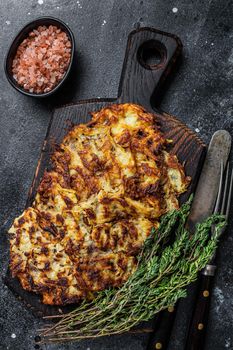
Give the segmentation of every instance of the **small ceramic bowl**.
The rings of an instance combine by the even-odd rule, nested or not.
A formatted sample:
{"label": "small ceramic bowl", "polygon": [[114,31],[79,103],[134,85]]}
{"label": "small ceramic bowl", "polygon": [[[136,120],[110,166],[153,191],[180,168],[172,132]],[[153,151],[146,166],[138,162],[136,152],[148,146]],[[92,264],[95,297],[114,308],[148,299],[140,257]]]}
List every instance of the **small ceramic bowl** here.
{"label": "small ceramic bowl", "polygon": [[[72,64],[74,59],[75,43],[74,36],[72,32],[68,26],[62,21],[56,18],[50,17],[41,17],[31,22],[24,26],[14,39],[11,45],[8,50],[7,54],[5,58],[5,62],[4,67],[6,76],[11,85],[18,91],[28,96],[40,98],[49,96],[53,94],[61,87],[68,77],[71,70]],[[71,43],[71,56],[69,65],[63,77],[55,87],[51,91],[39,94],[40,93],[32,93],[20,86],[17,82],[13,77],[12,70],[12,63],[17,51],[18,46],[21,44],[24,39],[28,37],[29,33],[34,29],[38,28],[38,27],[43,25],[47,26],[52,25],[56,26],[64,32],[66,33]]]}

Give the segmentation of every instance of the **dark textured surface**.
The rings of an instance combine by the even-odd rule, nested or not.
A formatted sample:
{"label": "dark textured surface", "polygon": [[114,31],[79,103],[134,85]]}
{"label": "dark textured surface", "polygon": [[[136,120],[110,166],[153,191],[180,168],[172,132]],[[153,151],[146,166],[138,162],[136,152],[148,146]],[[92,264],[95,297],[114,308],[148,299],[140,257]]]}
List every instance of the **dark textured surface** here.
{"label": "dark textured surface", "polygon": [[[177,34],[184,44],[183,61],[179,70],[166,93],[161,106],[165,110],[176,115],[193,129],[197,129],[204,141],[208,142],[213,132],[219,128],[225,128],[233,134],[233,110],[232,106],[233,88],[233,24],[232,17],[233,5],[232,1],[181,1],[177,2],[160,0],[143,1],[121,0],[96,1],[46,0],[41,5],[37,1],[9,0],[0,0],[0,61],[2,62],[7,48],[17,31],[28,21],[41,15],[51,15],[59,17],[69,24],[75,35],[77,44],[77,56],[78,68],[74,70],[73,76],[68,85],[58,96],[49,100],[37,101],[21,95],[10,87],[4,75],[2,63],[0,68],[0,148],[0,221],[2,225],[0,240],[0,256],[1,276],[5,274],[8,262],[8,245],[5,231],[10,225],[13,218],[23,210],[49,120],[53,108],[60,104],[73,102],[79,99],[95,97],[112,97],[116,96],[128,33],[137,26],[153,26],[159,29]],[[220,245],[221,250],[218,256],[218,271],[215,282],[215,291],[212,301],[206,348],[210,350],[233,349],[233,273],[232,260],[233,242],[231,221],[230,226]],[[25,350],[34,349],[34,336],[40,323],[11,293],[0,280],[0,349]],[[79,349],[146,349],[146,336],[136,335],[124,335],[93,341],[88,341],[73,345],[48,346],[43,349]],[[185,300],[181,302],[169,350],[178,350],[182,349],[190,301]],[[175,13],[171,10],[175,7],[179,10]]]}

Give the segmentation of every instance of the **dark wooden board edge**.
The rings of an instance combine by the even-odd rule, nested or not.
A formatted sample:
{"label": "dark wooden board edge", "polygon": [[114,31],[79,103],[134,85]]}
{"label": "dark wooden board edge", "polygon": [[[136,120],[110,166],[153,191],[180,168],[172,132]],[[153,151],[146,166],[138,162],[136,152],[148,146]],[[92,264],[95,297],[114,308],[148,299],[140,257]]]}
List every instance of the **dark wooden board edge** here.
{"label": "dark wooden board edge", "polygon": [[[164,125],[166,125],[166,119],[168,118],[174,122],[174,128],[168,133],[165,129],[161,130],[166,133],[167,138],[174,139],[174,135],[178,135],[179,133],[183,132],[183,136],[180,140],[181,145],[185,139],[186,142],[190,140],[195,141],[197,147],[195,150],[192,146],[184,157],[184,155],[182,146],[179,146],[177,142],[172,149],[172,153],[176,154],[180,162],[184,165],[186,174],[192,177],[192,181],[188,189],[185,193],[180,196],[180,204],[184,203],[189,197],[193,192],[194,194],[201,172],[202,168],[206,154],[207,148],[206,144],[199,138],[197,134],[190,129],[182,122],[176,117],[172,115],[165,112],[156,110],[164,120]],[[193,175],[193,170],[191,164],[187,163],[188,158],[190,162],[190,157],[192,157],[192,162],[195,166],[195,175]]]}

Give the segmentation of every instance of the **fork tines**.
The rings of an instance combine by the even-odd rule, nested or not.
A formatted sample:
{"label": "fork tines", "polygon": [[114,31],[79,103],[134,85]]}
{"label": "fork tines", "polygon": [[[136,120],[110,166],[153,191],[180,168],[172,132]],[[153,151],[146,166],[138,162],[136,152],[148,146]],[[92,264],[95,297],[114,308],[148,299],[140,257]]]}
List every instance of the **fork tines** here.
{"label": "fork tines", "polygon": [[226,219],[227,220],[229,216],[230,207],[232,194],[233,180],[233,169],[230,170],[230,165],[229,161],[228,161],[225,173],[224,172],[224,167],[223,162],[221,162],[220,173],[220,179],[218,193],[214,211],[215,214],[218,213],[225,215]]}

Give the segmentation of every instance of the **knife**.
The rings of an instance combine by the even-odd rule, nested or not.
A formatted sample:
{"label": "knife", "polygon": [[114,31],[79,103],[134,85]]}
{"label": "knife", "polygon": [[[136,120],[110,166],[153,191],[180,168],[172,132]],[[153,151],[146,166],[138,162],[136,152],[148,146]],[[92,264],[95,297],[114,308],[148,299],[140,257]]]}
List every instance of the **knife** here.
{"label": "knife", "polygon": [[[213,135],[210,142],[196,190],[189,217],[186,224],[186,227],[189,231],[191,235],[194,232],[196,224],[202,221],[210,215],[212,214],[216,200],[220,176],[221,162],[225,168],[229,155],[231,147],[231,135],[225,130],[218,130]],[[161,312],[157,324],[155,325],[154,332],[151,334],[148,345],[147,350],[162,349],[166,349],[168,345],[174,322],[177,308],[177,304],[175,307],[171,307]],[[187,346],[186,350],[190,350]]]}
{"label": "knife", "polygon": [[[211,294],[213,287],[216,268],[216,251],[206,266],[201,272],[198,280],[196,294],[196,298],[186,338],[185,350],[204,350],[205,342],[205,338],[208,320],[210,306]],[[227,197],[226,192],[228,187],[229,194],[227,207],[231,201],[232,185],[232,172],[230,176],[231,178],[229,183],[229,162],[228,164],[226,174],[224,194],[222,199],[224,203]],[[214,213],[221,208],[219,206],[220,202],[223,177],[223,168],[222,173],[221,184],[218,185],[219,190],[218,197],[216,201],[216,208],[219,208],[219,209],[214,209]],[[220,212],[224,213],[224,205]],[[226,229],[222,229],[222,234]],[[226,218],[228,215],[226,210],[226,212]]]}

